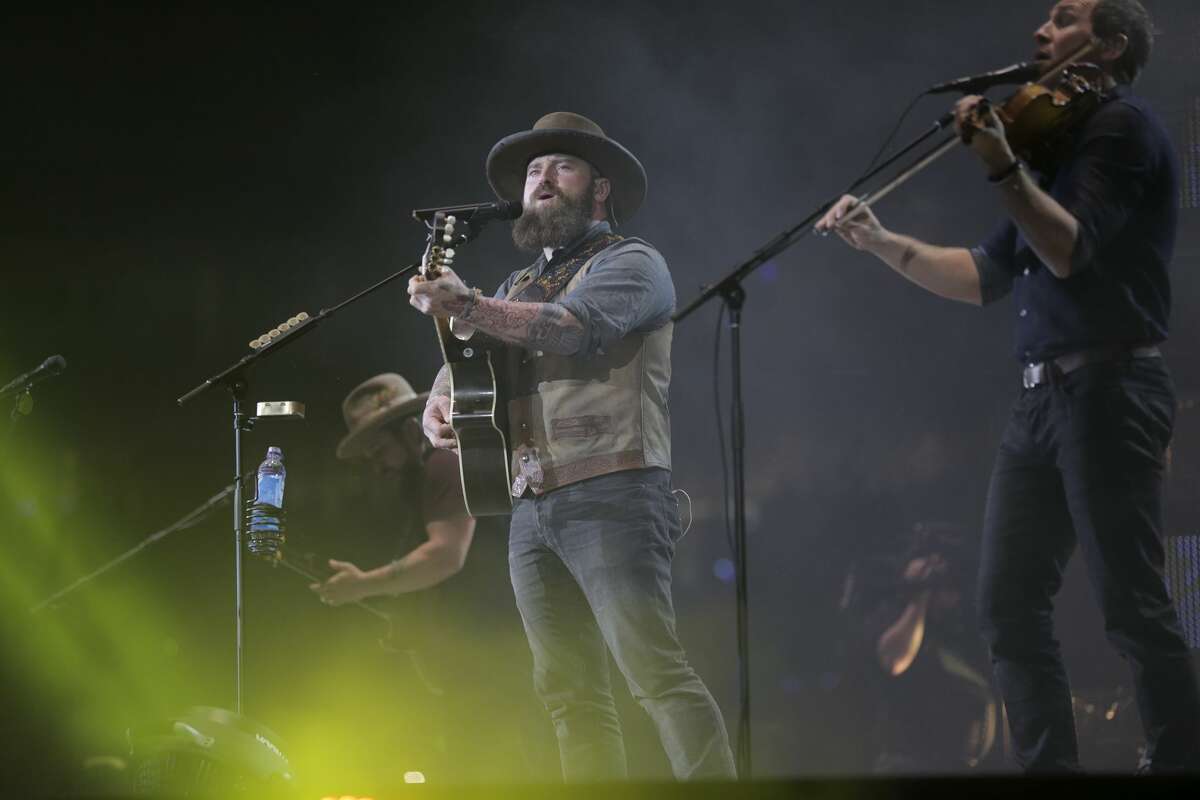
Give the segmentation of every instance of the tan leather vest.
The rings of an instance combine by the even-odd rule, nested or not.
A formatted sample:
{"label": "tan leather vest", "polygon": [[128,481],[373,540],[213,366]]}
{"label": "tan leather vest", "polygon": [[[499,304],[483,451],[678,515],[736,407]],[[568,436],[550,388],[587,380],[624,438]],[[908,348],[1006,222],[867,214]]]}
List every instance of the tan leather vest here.
{"label": "tan leather vest", "polygon": [[[668,396],[671,369],[670,358],[673,323],[669,323],[649,333],[632,333],[588,359],[514,349],[510,372],[512,397],[508,409],[515,494],[520,494],[527,483],[537,495],[591,477],[623,470],[647,467],[671,468]],[[593,256],[559,293],[565,294],[577,286],[592,266]],[[529,271],[514,281],[510,298],[520,292],[532,277]]]}

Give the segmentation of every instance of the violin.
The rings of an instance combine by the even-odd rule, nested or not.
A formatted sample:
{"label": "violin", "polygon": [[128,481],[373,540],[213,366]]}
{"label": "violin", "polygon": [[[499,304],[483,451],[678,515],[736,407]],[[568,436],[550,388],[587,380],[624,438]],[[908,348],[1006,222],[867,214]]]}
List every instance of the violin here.
{"label": "violin", "polygon": [[[1009,145],[1015,154],[1040,172],[1052,170],[1077,125],[1081,124],[1102,102],[1102,73],[1093,65],[1081,63],[1100,43],[1094,41],[1083,44],[1073,52],[1047,68],[1037,82],[1025,85],[996,110],[1005,130]],[[986,99],[976,107],[974,126],[967,126],[961,135],[953,135],[928,152],[881,187],[861,196],[844,219],[854,217],[883,198],[951,150],[962,141],[969,143],[972,133],[984,125],[978,114],[991,105]],[[954,117],[949,113],[936,125],[940,129]],[[1098,77],[1089,81],[1084,74],[1094,70]]]}
{"label": "violin", "polygon": [[[978,108],[979,112],[992,106],[1004,127],[1007,140],[1014,153],[1038,172],[1044,173],[1053,169],[1075,131],[1100,105],[1103,99],[1103,73],[1095,65],[1078,63],[1062,70],[1057,84],[1051,89],[1045,80],[1024,85],[1001,105],[993,106],[985,101]],[[970,130],[964,132],[964,141],[970,143]]]}

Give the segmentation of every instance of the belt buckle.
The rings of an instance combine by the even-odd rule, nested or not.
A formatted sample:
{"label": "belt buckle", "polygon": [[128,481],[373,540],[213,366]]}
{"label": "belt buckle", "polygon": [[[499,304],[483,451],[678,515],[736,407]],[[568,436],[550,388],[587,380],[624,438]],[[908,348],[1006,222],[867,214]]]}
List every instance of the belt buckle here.
{"label": "belt buckle", "polygon": [[1030,363],[1023,369],[1022,378],[1022,384],[1025,389],[1032,389],[1044,382],[1045,376],[1046,362]]}
{"label": "belt buckle", "polygon": [[519,497],[523,495],[526,488],[532,488],[536,491],[542,488],[544,481],[544,471],[539,461],[537,448],[523,443],[516,451],[518,469],[518,473],[514,479],[511,489],[512,496]]}

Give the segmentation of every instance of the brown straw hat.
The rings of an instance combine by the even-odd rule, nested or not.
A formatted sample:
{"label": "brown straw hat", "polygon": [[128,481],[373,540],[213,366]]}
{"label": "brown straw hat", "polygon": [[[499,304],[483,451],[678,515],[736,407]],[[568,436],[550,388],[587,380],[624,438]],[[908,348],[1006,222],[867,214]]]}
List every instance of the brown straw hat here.
{"label": "brown straw hat", "polygon": [[359,457],[372,436],[388,423],[422,412],[428,397],[428,392],[417,394],[403,377],[394,373],[385,373],[370,378],[352,390],[343,401],[342,410],[349,433],[339,443],[336,452],[337,458],[350,460]]}
{"label": "brown straw hat", "polygon": [[561,153],[573,155],[591,163],[612,185],[611,202],[616,220],[623,223],[629,220],[641,206],[645,198],[647,181],[645,170],[636,157],[618,142],[607,137],[596,123],[578,114],[560,111],[545,115],[534,124],[532,129],[507,136],[493,146],[486,160],[486,173],[490,184],[497,196],[504,200],[519,202],[523,200],[526,168],[530,160],[542,154]]}

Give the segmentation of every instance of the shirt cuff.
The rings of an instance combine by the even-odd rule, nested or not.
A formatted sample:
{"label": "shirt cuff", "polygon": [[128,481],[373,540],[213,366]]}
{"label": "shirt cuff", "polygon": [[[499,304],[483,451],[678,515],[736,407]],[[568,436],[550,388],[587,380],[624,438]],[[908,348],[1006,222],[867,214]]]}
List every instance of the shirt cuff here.
{"label": "shirt cuff", "polygon": [[1012,276],[980,246],[969,250],[979,277],[981,296],[981,304],[985,306],[1007,295],[1012,288]]}
{"label": "shirt cuff", "polygon": [[583,333],[579,348],[573,355],[575,357],[590,358],[594,356],[599,348],[600,338],[592,323],[591,316],[591,311],[585,303],[576,298],[570,296],[551,302],[563,308],[578,320],[582,327]]}

